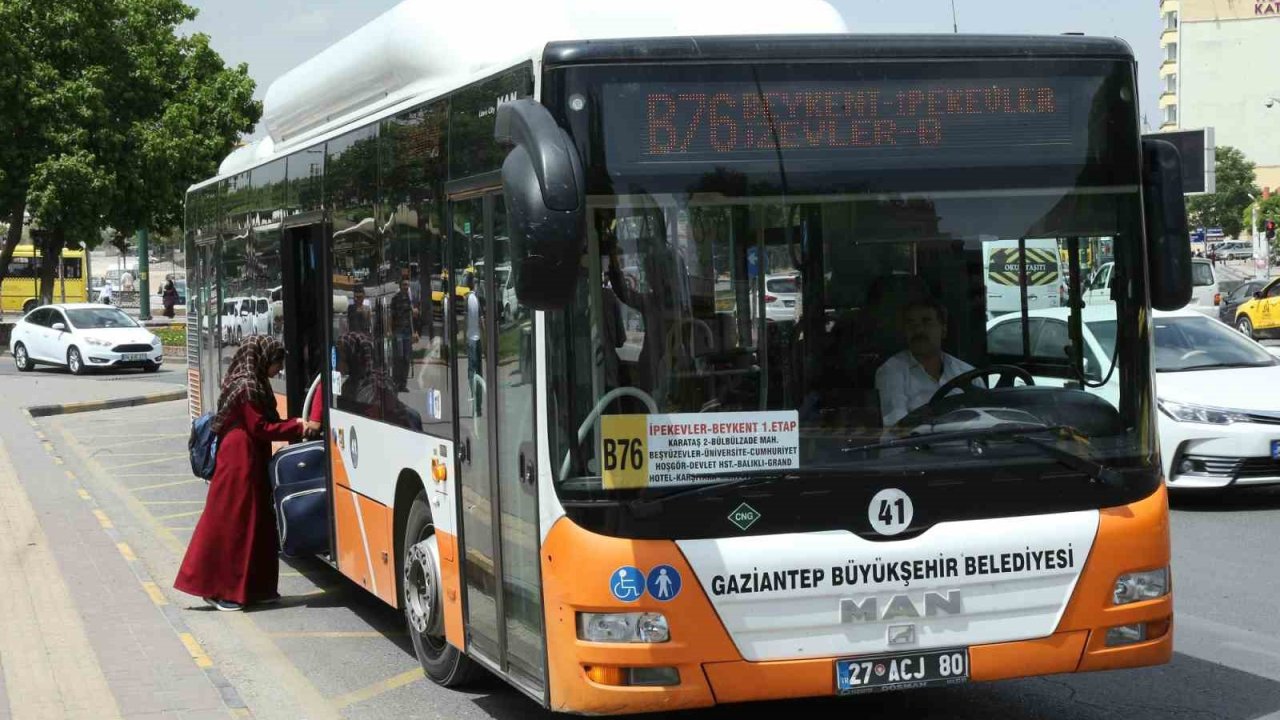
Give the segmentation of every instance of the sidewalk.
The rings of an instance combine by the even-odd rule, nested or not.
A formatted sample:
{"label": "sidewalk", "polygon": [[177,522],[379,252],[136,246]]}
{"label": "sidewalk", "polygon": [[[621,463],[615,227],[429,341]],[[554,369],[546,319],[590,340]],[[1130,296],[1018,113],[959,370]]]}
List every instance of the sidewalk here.
{"label": "sidewalk", "polygon": [[[34,422],[15,406],[37,397],[41,402],[66,402],[86,396],[124,395],[156,389],[156,382],[80,383],[24,377],[0,385],[12,401],[0,411],[0,619],[0,719],[206,720],[245,717],[243,706],[215,672],[201,646],[178,624],[131,548],[118,534],[112,521]],[[41,382],[40,390],[14,383]]]}
{"label": "sidewalk", "polygon": [[[1220,261],[1213,267],[1220,283],[1226,281],[1237,283],[1252,280],[1256,277],[1256,271],[1252,259],[1243,261]],[[1267,278],[1273,278],[1280,277],[1280,267],[1271,267],[1269,275],[1263,275]]]}

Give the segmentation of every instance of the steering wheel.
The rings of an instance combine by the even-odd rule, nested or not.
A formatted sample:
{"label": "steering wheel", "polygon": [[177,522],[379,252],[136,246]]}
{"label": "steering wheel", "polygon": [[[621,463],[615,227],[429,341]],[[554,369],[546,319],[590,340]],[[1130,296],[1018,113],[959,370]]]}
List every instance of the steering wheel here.
{"label": "steering wheel", "polygon": [[1195,350],[1191,350],[1183,354],[1179,359],[1184,361],[1196,356],[1201,355],[1207,356],[1210,354],[1206,351],[1197,349]]}
{"label": "steering wheel", "polygon": [[993,374],[998,374],[999,379],[993,387],[1012,387],[1015,379],[1022,379],[1027,386],[1034,386],[1034,379],[1029,372],[1019,366],[997,364],[971,370],[963,373],[953,378],[940,387],[930,399],[928,403],[934,403],[950,394],[954,390],[958,389],[966,393],[981,390],[972,386],[972,381],[980,377],[984,378]]}

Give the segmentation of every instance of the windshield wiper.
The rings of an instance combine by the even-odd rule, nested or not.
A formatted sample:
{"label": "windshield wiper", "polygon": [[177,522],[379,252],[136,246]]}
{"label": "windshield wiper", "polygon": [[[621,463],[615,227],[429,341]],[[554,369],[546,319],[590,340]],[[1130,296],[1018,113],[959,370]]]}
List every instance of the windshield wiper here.
{"label": "windshield wiper", "polygon": [[1011,423],[1001,426],[976,430],[940,432],[909,436],[866,445],[846,447],[843,452],[848,453],[905,447],[922,449],[941,442],[967,441],[972,442],[996,439],[1005,439],[1036,448],[1070,468],[1083,473],[1096,482],[1109,487],[1119,487],[1123,485],[1123,474],[1093,460],[1063,449],[1052,443],[1032,436],[1036,434],[1054,433],[1060,438],[1071,439],[1079,445],[1084,434],[1070,425],[1043,425],[1028,423]]}
{"label": "windshield wiper", "polygon": [[1220,363],[1193,365],[1184,367],[1158,369],[1159,372],[1174,372],[1191,371],[1213,369],[1228,369],[1243,368],[1266,367],[1273,367],[1271,365],[1256,363],[1250,363],[1241,362],[1237,363]]}

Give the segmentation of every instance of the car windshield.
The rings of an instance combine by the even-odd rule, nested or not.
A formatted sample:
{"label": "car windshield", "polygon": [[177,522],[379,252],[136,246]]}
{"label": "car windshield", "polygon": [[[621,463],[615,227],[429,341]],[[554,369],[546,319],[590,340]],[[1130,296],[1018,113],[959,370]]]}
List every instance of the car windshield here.
{"label": "car windshield", "polygon": [[1219,322],[1205,317],[1157,317],[1153,320],[1155,327],[1155,351],[1156,369],[1160,372],[1171,372],[1228,368],[1273,366],[1280,362],[1261,346]]}
{"label": "car windshield", "polygon": [[81,308],[65,310],[69,321],[76,329],[94,329],[127,328],[139,327],[137,323],[122,311],[112,308]]}
{"label": "car windshield", "polygon": [[[1052,457],[1008,440],[992,440],[995,450],[976,454],[963,442],[929,448],[891,446],[850,453],[904,435],[986,431],[1007,425],[1072,428],[1089,442],[1073,447],[1120,466],[1145,468],[1151,456],[1150,417],[1141,401],[1150,390],[1150,361],[1138,310],[1145,304],[1140,183],[1129,163],[1094,166],[1138,151],[1124,132],[1101,132],[1080,145],[1064,123],[1040,129],[1060,136],[1050,143],[1026,125],[999,114],[1000,132],[975,124],[944,139],[898,115],[898,131],[878,135],[847,119],[876,109],[849,77],[876,83],[898,71],[752,65],[728,69],[582,69],[581,110],[565,97],[565,118],[588,148],[587,243],[575,296],[565,311],[549,314],[549,404],[553,473],[567,492],[655,491],[724,481],[746,472],[970,474],[987,478],[1001,462],[1060,467]],[[1072,342],[1070,292],[1086,292],[1085,268],[1110,262],[1114,288],[1107,299],[1125,320],[1111,337],[1118,351],[1098,358],[1081,341]],[[1063,86],[1026,99],[1025,109],[1075,106],[1099,128],[1130,124],[1109,115],[1116,88],[1102,96],[1103,79],[1075,73]],[[797,294],[794,313],[766,312],[771,281],[784,282]],[[822,117],[796,120],[782,140],[756,126],[775,112],[802,117],[808,108]],[[1113,398],[1088,383],[1096,364],[1111,367]],[[991,153],[1011,133],[1025,133],[1024,153]],[[1006,316],[1007,343],[989,340],[989,323]],[[900,111],[910,114],[914,86],[903,80]],[[1041,311],[1062,312],[1061,321],[1047,322]]]}

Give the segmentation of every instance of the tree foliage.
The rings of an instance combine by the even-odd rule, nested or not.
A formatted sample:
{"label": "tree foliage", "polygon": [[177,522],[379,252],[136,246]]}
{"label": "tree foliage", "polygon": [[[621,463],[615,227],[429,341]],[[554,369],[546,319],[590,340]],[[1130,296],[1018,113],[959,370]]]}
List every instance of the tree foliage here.
{"label": "tree foliage", "polygon": [[[252,97],[255,86],[245,65],[228,68],[203,35],[178,36],[177,27],[195,17],[196,11],[180,0],[3,0],[0,4],[0,214],[8,217],[10,227],[0,258],[1,281],[26,217],[42,230],[44,263],[50,277],[63,246],[94,248],[102,239],[101,228],[109,227],[127,235],[144,228],[164,232],[181,224],[184,191],[190,184],[215,172],[218,163],[258,121],[262,108]],[[44,282],[42,292],[47,301],[52,285]]]}
{"label": "tree foliage", "polygon": [[1216,193],[1190,197],[1187,202],[1188,218],[1193,227],[1222,227],[1225,237],[1237,237],[1248,224],[1242,222],[1242,213],[1252,202],[1250,195],[1258,196],[1260,192],[1255,183],[1254,169],[1255,164],[1247,159],[1239,149],[1228,146],[1220,146],[1215,149]]}

